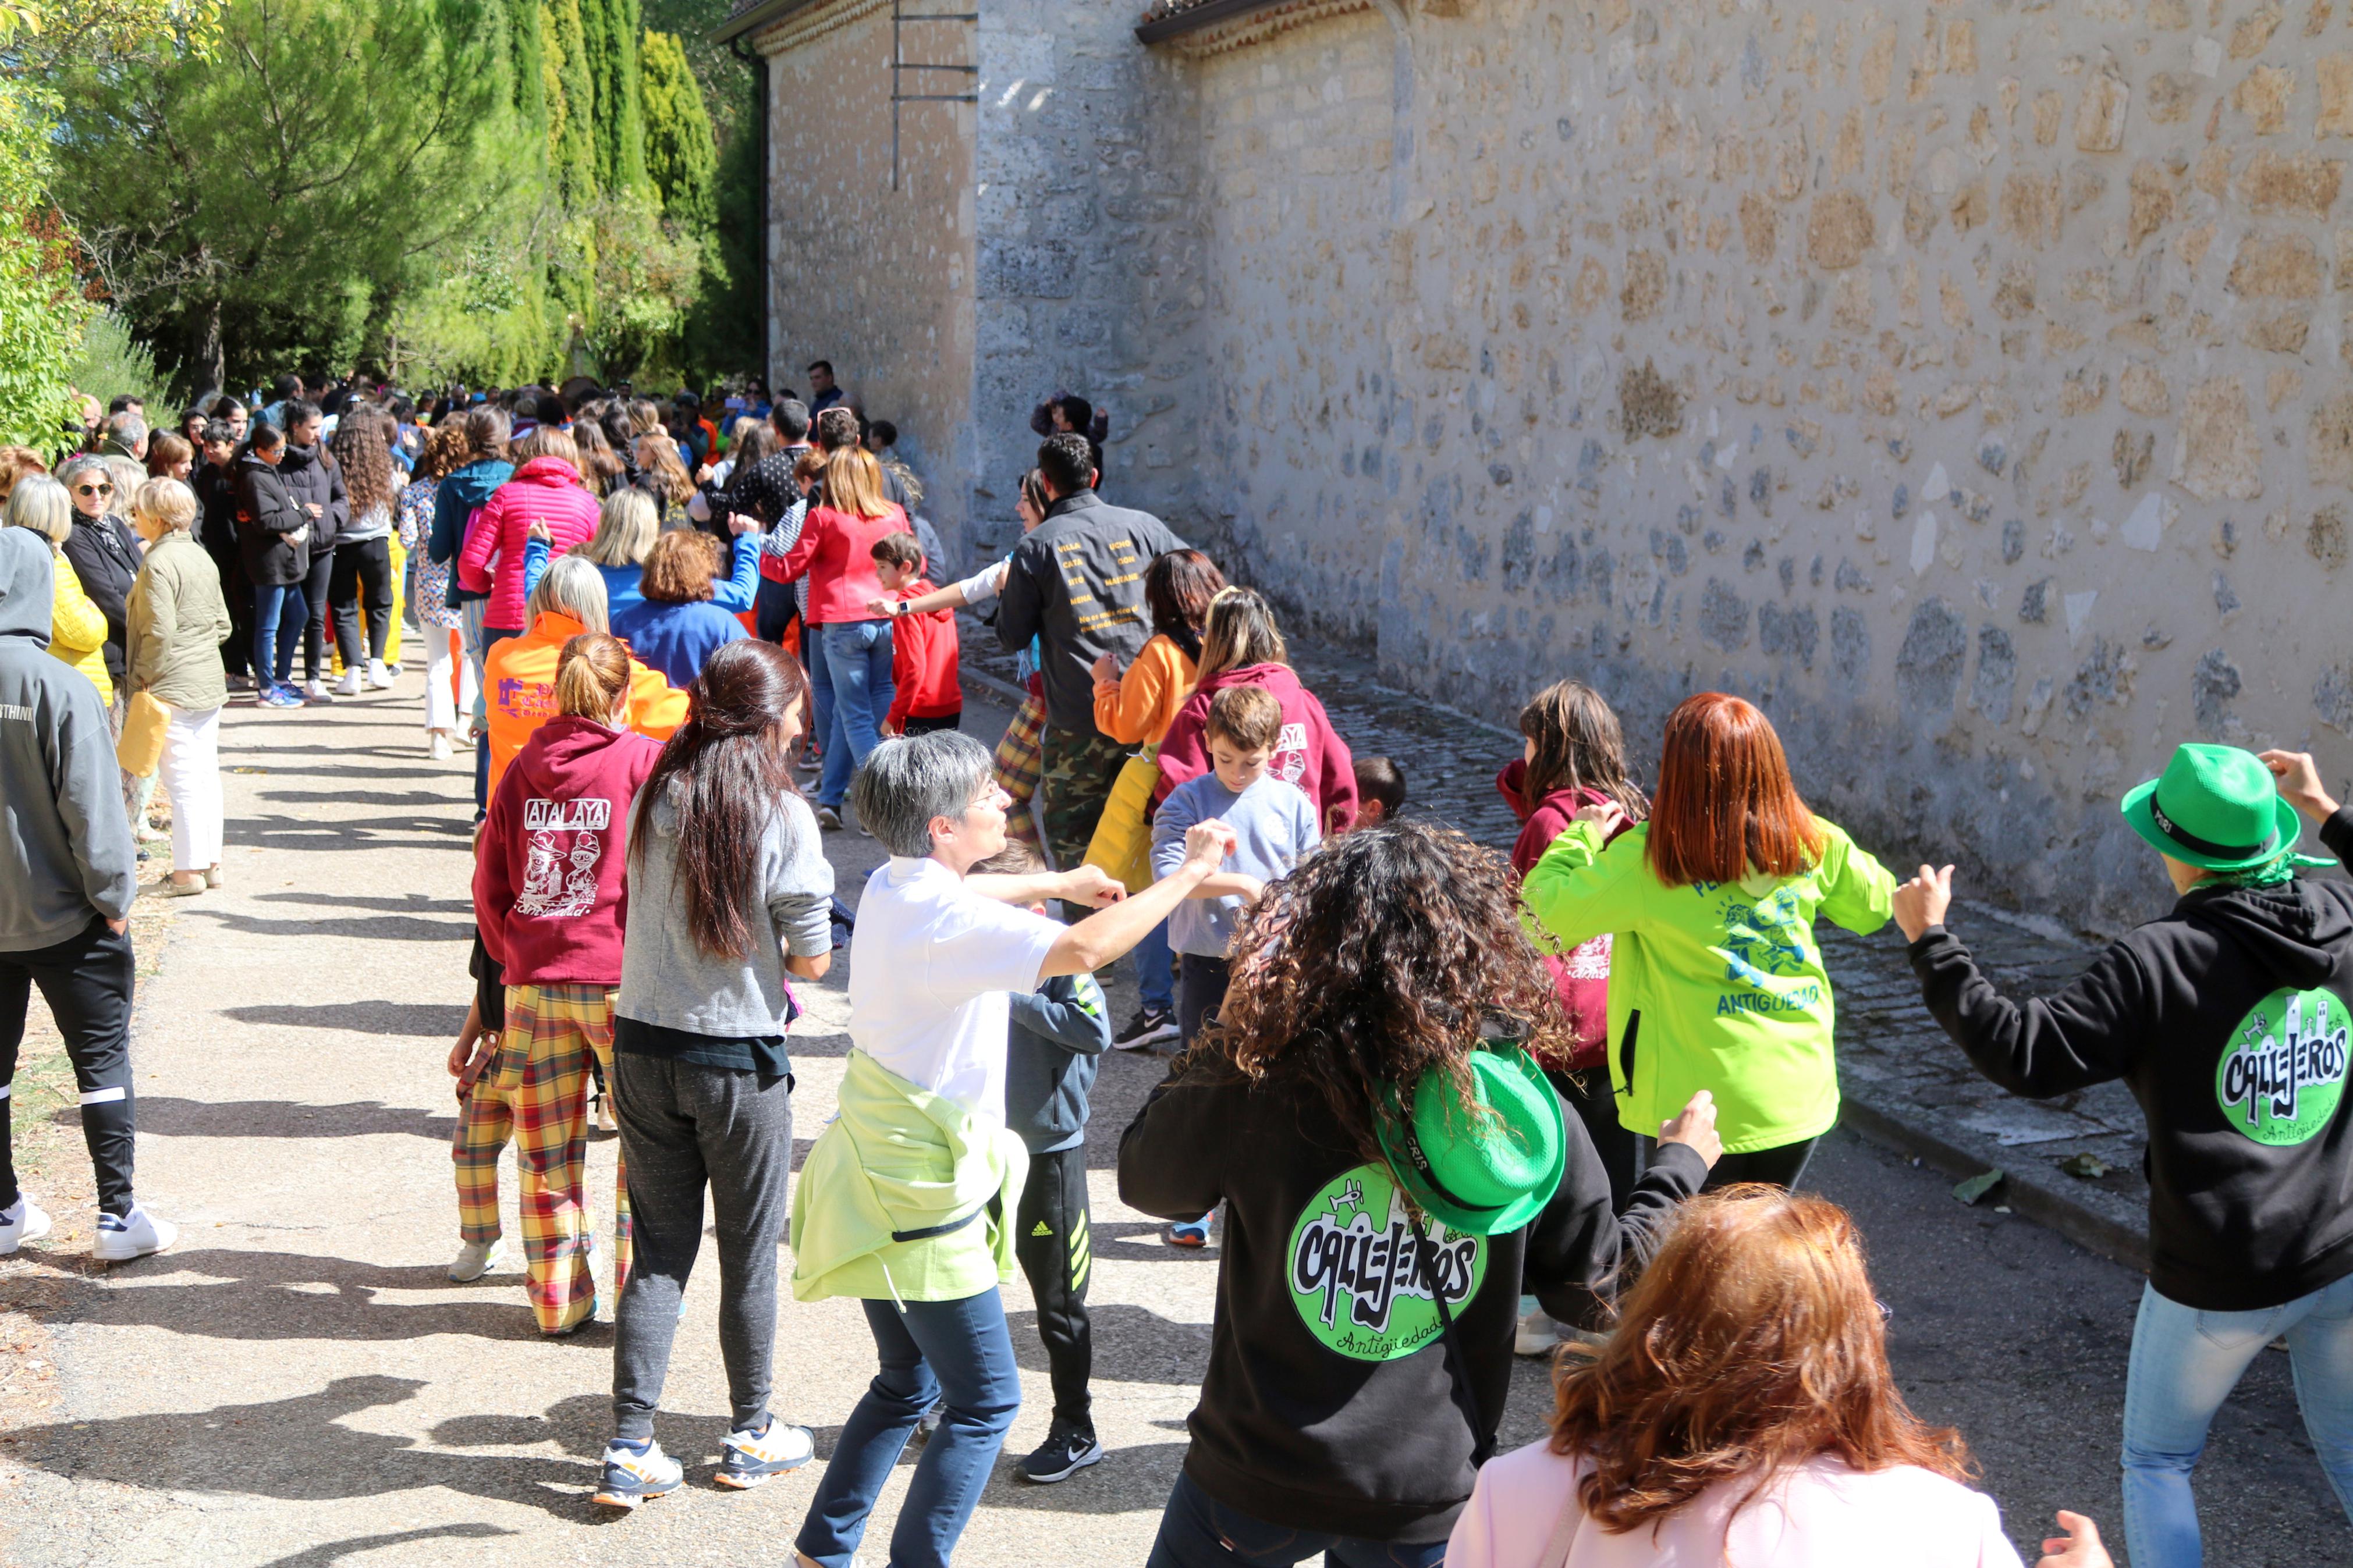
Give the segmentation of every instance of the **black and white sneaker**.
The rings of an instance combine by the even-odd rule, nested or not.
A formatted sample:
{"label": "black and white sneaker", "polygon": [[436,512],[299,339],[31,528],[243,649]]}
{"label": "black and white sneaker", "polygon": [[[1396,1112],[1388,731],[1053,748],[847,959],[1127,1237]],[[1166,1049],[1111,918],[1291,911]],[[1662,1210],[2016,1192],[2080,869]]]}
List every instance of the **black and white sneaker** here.
{"label": "black and white sneaker", "polygon": [[844,826],[839,812],[832,806],[820,805],[815,809],[815,818],[822,830],[838,831]]}
{"label": "black and white sneaker", "polygon": [[1081,1469],[1101,1462],[1103,1451],[1092,1430],[1057,1418],[1053,1421],[1046,1442],[1018,1463],[1018,1472],[1023,1479],[1037,1484],[1050,1484],[1065,1480]]}
{"label": "black and white sneaker", "polygon": [[1134,1050],[1145,1047],[1158,1041],[1176,1038],[1180,1031],[1172,1012],[1165,1009],[1140,1008],[1112,1041],[1114,1049]]}
{"label": "black and white sneaker", "polygon": [[724,1439],[722,1464],[713,1479],[717,1485],[733,1489],[750,1489],[778,1475],[809,1463],[814,1452],[812,1435],[808,1428],[779,1423],[772,1415],[758,1431],[731,1431]]}

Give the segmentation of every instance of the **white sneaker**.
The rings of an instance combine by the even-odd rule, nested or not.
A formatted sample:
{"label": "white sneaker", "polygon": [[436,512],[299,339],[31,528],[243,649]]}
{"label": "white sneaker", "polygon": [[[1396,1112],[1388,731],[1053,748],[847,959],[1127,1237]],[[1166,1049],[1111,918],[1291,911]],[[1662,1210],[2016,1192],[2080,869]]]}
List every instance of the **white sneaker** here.
{"label": "white sneaker", "polygon": [[603,1454],[600,1484],[590,1499],[595,1504],[631,1510],[646,1499],[666,1495],[678,1489],[682,1482],[682,1467],[664,1454],[658,1441],[649,1440],[646,1452],[640,1453],[615,1440]]}
{"label": "white sneaker", "polygon": [[430,758],[438,761],[449,760],[453,753],[449,736],[447,731],[434,731],[427,747]]}
{"label": "white sneaker", "polygon": [[324,680],[313,679],[305,681],[301,688],[301,696],[307,700],[315,701],[332,700],[332,695],[328,685]]}
{"label": "white sneaker", "polygon": [[716,1485],[733,1489],[750,1489],[778,1475],[808,1463],[814,1455],[813,1436],[807,1428],[781,1423],[772,1416],[761,1431],[731,1431],[724,1439],[722,1463],[713,1479]]}
{"label": "white sneaker", "polygon": [[30,1200],[29,1195],[21,1193],[14,1207],[0,1211],[0,1257],[15,1253],[23,1243],[39,1239],[47,1235],[53,1226],[50,1217]]}
{"label": "white sneaker", "polygon": [[1556,1322],[1536,1304],[1533,1297],[1522,1297],[1521,1305],[1525,1310],[1518,1321],[1514,1333],[1514,1352],[1515,1355],[1526,1357],[1543,1356],[1552,1352],[1562,1342],[1562,1334]]}
{"label": "white sneaker", "polygon": [[598,1097],[596,1110],[595,1124],[599,1132],[617,1133],[617,1126],[613,1111],[611,1097],[607,1094]]}
{"label": "white sneaker", "polygon": [[453,1282],[467,1283],[480,1279],[496,1267],[502,1256],[502,1238],[495,1238],[486,1243],[465,1242],[447,1274]]}
{"label": "white sneaker", "polygon": [[103,1262],[127,1261],[170,1248],[178,1238],[176,1226],[150,1215],[135,1202],[128,1215],[121,1217],[100,1213],[93,1240],[93,1254]]}
{"label": "white sneaker", "polygon": [[348,697],[357,696],[363,690],[361,671],[356,668],[347,668],[345,673],[332,689],[335,695]]}
{"label": "white sneaker", "polygon": [[382,660],[370,660],[366,671],[366,683],[373,689],[389,689],[396,684],[395,676]]}

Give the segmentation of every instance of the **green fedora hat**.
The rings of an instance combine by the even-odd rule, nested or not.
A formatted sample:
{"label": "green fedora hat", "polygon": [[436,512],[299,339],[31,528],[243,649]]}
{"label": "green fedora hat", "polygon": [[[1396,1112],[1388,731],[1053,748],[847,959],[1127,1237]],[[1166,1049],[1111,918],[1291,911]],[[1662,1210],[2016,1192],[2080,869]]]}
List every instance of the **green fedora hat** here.
{"label": "green fedora hat", "polygon": [[1421,1209],[1456,1232],[1480,1237],[1506,1233],[1528,1224],[1556,1193],[1566,1166],[1566,1141],[1562,1105],[1541,1073],[1515,1043],[1489,1041],[1468,1058],[1474,1105],[1461,1106],[1451,1077],[1438,1070],[1425,1073],[1414,1087],[1409,1112],[1392,1088],[1388,1112],[1379,1119],[1379,1140],[1396,1179]]}
{"label": "green fedora hat", "polygon": [[2252,752],[2228,745],[2190,743],[2179,746],[2160,776],[2126,793],[2121,805],[2123,816],[2139,836],[2169,858],[2205,869],[2232,872],[2258,867],[2293,848],[2302,829],[2295,809],[2279,795],[2270,770]]}

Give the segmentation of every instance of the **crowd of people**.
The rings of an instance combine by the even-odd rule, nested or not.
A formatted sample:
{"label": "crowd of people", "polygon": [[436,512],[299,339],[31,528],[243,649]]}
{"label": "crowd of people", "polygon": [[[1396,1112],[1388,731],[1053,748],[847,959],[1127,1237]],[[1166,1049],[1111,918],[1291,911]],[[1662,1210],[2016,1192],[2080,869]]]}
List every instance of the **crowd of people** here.
{"label": "crowd of people", "polygon": [[[59,467],[12,454],[0,559],[0,1029],[9,1075],[35,984],[66,1033],[100,1193],[99,1257],[124,1261],[173,1243],[132,1194],[128,915],[151,772],[170,800],[173,893],[219,886],[218,721],[236,677],[271,709],[391,684],[406,595],[427,648],[426,745],[437,758],[476,748],[473,1003],[448,1062],[458,1087],[456,1281],[483,1280],[504,1258],[497,1163],[517,1149],[526,1299],[543,1334],[614,1323],[613,1425],[593,1499],[626,1510],[685,1483],[652,1430],[708,1209],[717,1244],[719,1347],[733,1405],[715,1484],[747,1489],[815,1458],[812,1432],[772,1408],[784,1242],[794,1300],[860,1301],[878,1368],[838,1437],[794,1547],[802,1564],[849,1564],[892,1466],[922,1440],[887,1561],[948,1563],[1022,1399],[1002,1288],[1025,1277],[1051,1374],[1052,1422],[1015,1474],[1052,1485],[1105,1459],[1092,1417],[1090,1094],[1103,1053],[1175,1042],[1171,1070],[1118,1140],[1119,1193],[1183,1249],[1222,1237],[1208,1364],[1150,1562],[1565,1567],[1678,1562],[2017,1563],[1960,1437],[1907,1409],[1853,1222],[1800,1184],[1838,1110],[1834,993],[1814,928],[1900,926],[1932,1014],[1995,1082],[2032,1096],[2125,1080],[2148,1117],[2152,1268],[2133,1340],[2123,1440],[2125,1531],[2138,1565],[2200,1560],[2189,1478],[2212,1417],[2259,1349],[2284,1336],[2321,1468],[2353,1506],[2353,1196],[2345,1190],[2353,885],[2302,873],[2353,858],[2353,823],[2304,754],[2189,743],[2121,805],[2181,897],[2052,998],[2004,997],[1949,926],[1952,868],[1898,878],[1802,798],[1770,720],[1736,695],[1697,692],[1666,717],[1646,794],[1620,717],[1593,685],[1564,679],[1528,700],[1497,786],[1524,826],[1507,854],[1410,814],[1399,769],[1353,751],[1293,666],[1276,607],[1155,518],[1102,496],[1103,420],[1079,398],[1049,400],[1013,549],[960,577],[918,510],[923,488],[823,367],[817,392],[719,431],[696,412],[574,386],[417,409],[396,396],[215,402],[184,441],[118,416]],[[846,946],[850,1049],[838,1102],[792,1187],[794,1025]],[[1023,700],[994,750],[965,731],[957,610],[1014,656]],[[1494,1454],[1513,1354],[1552,1356],[1555,1409],[1544,1441]],[[602,1295],[585,1147],[596,1124],[618,1131],[608,1296]],[[49,1222],[0,1163],[0,1253],[41,1237]],[[850,904],[827,849],[853,826],[888,855]],[[2092,1521],[2063,1512],[2045,1568],[2107,1563]],[[1132,962],[1140,1006],[1115,1026],[1096,973]],[[2295,848],[2308,817],[2334,859]]]}

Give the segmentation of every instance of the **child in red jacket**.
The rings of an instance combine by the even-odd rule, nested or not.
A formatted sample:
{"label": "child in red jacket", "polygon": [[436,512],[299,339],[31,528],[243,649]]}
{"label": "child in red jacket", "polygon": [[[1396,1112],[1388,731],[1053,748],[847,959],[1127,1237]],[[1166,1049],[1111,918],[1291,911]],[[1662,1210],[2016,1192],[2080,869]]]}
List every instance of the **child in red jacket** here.
{"label": "child in red jacket", "polygon": [[[531,734],[495,789],[478,842],[473,889],[479,931],[486,953],[504,967],[506,1026],[492,1059],[467,1094],[454,1143],[463,1247],[450,1277],[463,1280],[488,1273],[499,1248],[498,1156],[511,1134],[516,1143],[529,1298],[543,1333],[570,1333],[596,1317],[593,1228],[584,1186],[587,1086],[592,1058],[610,1070],[614,1005],[622,967],[627,829],[632,801],[659,757],[662,745],[628,729],[631,662],[621,642],[603,633],[585,633],[564,645],[555,683],[556,714]],[[617,1176],[614,1287],[617,1296],[630,1264],[626,1171]]]}
{"label": "child in red jacket", "polygon": [[878,579],[892,605],[894,696],[881,730],[888,735],[914,735],[959,728],[963,703],[959,678],[960,642],[952,609],[910,614],[905,601],[934,592],[934,586],[923,575],[924,555],[913,533],[902,531],[885,535],[871,547]]}

